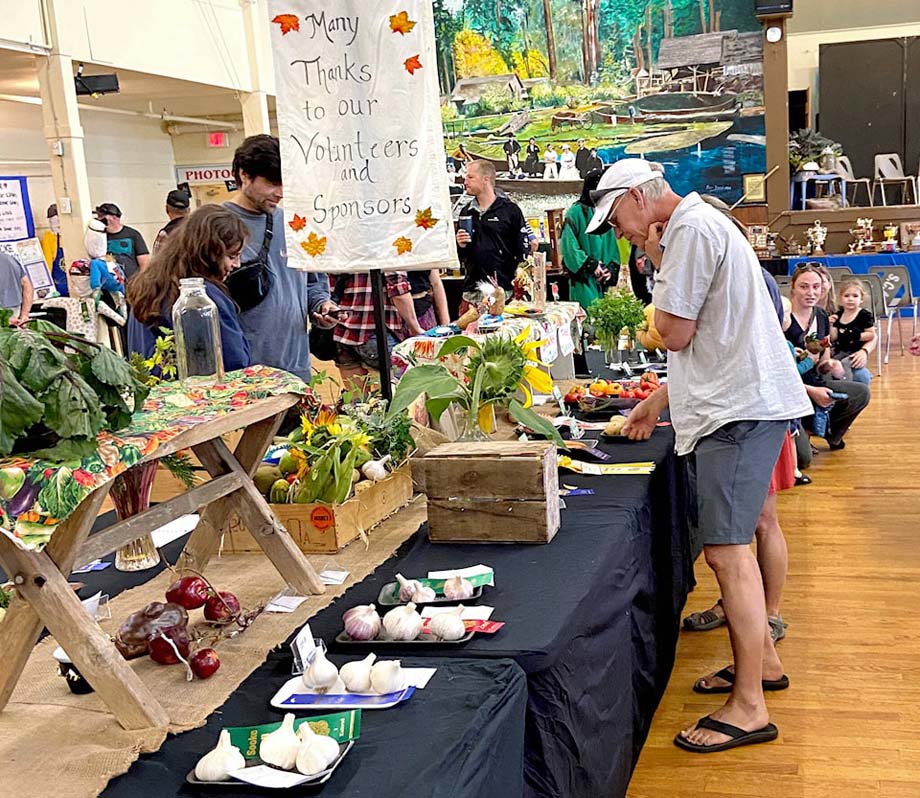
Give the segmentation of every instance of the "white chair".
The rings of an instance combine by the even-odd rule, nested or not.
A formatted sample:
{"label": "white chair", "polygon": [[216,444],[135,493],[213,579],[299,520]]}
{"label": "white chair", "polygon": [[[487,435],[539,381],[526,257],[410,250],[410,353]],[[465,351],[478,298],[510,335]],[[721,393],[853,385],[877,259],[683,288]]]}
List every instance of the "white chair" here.
{"label": "white chair", "polygon": [[851,162],[846,155],[837,156],[836,171],[845,181],[845,185],[854,184],[853,199],[853,204],[856,204],[859,186],[863,185],[866,191],[870,206],[874,205],[873,191],[870,178],[866,177],[860,178],[856,178]]}
{"label": "white chair", "polygon": [[875,155],[875,179],[873,187],[873,197],[877,186],[881,191],[882,203],[885,207],[887,203],[885,188],[887,184],[900,184],[902,191],[902,200],[904,199],[906,186],[910,186],[912,190],[912,204],[916,205],[918,201],[917,186],[917,178],[905,175],[900,155],[896,153],[887,153]]}

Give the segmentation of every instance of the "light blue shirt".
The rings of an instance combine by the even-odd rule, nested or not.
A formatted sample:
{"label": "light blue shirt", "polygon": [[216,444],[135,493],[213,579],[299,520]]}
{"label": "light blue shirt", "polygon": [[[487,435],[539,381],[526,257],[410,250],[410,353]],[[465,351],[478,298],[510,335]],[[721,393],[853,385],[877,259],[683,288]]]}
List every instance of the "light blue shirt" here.
{"label": "light blue shirt", "polygon": [[22,278],[28,275],[17,259],[5,252],[0,252],[0,308],[7,309],[19,309],[22,303]]}

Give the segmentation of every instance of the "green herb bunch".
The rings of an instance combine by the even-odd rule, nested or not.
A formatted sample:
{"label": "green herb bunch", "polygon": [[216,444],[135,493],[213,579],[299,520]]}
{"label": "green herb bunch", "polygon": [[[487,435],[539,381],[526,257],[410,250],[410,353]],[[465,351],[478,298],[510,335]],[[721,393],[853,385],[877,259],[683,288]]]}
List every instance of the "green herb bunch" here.
{"label": "green herb bunch", "polygon": [[610,290],[591,304],[588,310],[588,317],[595,330],[596,339],[605,349],[609,350],[616,347],[617,340],[623,328],[627,329],[631,338],[635,338],[638,326],[645,321],[643,304],[626,288]]}

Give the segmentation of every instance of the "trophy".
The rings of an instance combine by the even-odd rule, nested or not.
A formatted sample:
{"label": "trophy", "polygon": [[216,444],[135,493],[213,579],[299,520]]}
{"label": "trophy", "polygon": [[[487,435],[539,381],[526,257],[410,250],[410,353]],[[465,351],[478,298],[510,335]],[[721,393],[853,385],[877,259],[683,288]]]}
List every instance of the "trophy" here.
{"label": "trophy", "polygon": [[820,255],[825,253],[823,248],[827,235],[827,228],[822,225],[820,220],[816,220],[814,224],[806,232],[806,238],[809,243],[811,251],[810,255]]}

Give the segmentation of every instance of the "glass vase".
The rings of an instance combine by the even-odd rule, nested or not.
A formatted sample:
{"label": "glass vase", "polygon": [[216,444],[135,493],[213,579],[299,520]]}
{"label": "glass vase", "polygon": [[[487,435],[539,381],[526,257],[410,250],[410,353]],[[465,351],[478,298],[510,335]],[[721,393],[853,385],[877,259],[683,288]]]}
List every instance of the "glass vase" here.
{"label": "glass vase", "polygon": [[[110,494],[119,520],[124,520],[149,509],[153,484],[158,465],[157,460],[130,468],[115,479]],[[119,548],[116,553],[115,566],[117,570],[128,572],[145,570],[156,566],[160,561],[160,556],[151,536],[147,534]]]}
{"label": "glass vase", "polygon": [[460,435],[456,440],[460,442],[482,442],[490,440],[489,436],[483,431],[479,422],[478,414],[474,412],[468,412],[463,415],[464,423]]}
{"label": "glass vase", "polygon": [[185,392],[200,389],[223,383],[224,373],[218,306],[207,296],[203,278],[188,278],[180,280],[180,294],[172,309],[172,318],[175,335],[178,378]]}

